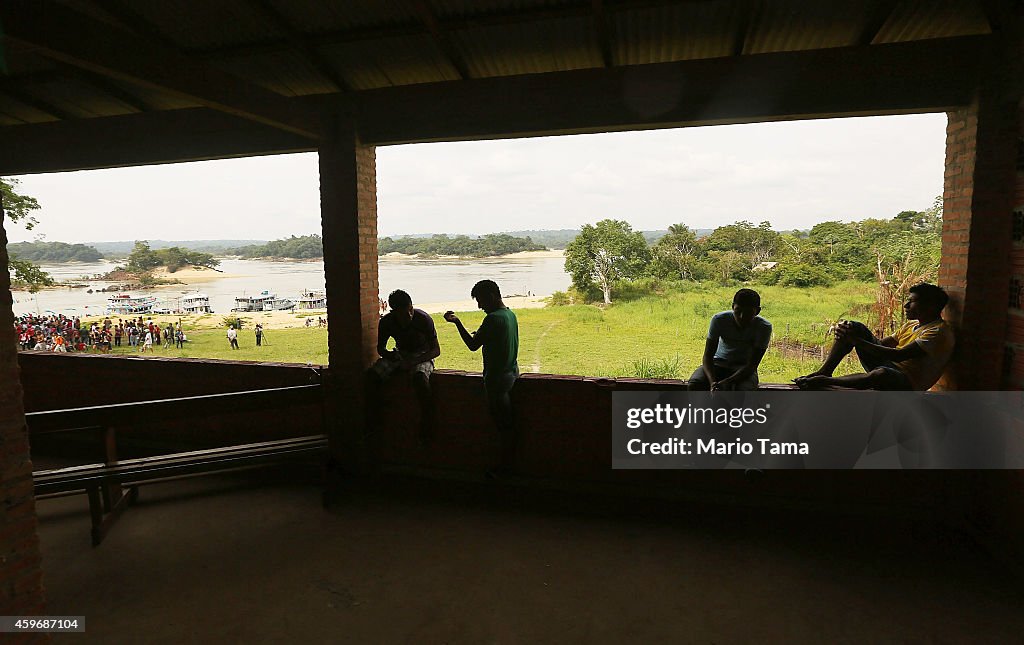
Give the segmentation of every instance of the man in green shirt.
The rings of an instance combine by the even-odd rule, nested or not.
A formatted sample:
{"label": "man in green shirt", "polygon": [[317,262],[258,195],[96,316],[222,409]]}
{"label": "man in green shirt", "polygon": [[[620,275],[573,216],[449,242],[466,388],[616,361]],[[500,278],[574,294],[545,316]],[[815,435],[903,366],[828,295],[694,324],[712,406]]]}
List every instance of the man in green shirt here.
{"label": "man in green shirt", "polygon": [[502,447],[501,463],[497,472],[507,472],[512,464],[515,446],[515,438],[510,393],[519,375],[517,360],[519,343],[517,318],[514,313],[503,303],[498,285],[490,280],[482,280],[473,287],[471,295],[486,315],[479,329],[471,335],[454,312],[448,311],[443,315],[446,321],[455,324],[466,346],[472,351],[483,348],[483,376],[489,411],[501,435]]}

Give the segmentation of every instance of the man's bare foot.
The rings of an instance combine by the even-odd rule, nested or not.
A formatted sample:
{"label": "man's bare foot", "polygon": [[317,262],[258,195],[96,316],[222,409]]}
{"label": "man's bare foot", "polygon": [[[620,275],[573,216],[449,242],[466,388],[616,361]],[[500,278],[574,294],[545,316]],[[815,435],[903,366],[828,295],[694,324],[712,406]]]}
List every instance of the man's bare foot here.
{"label": "man's bare foot", "polygon": [[797,377],[791,381],[799,386],[805,381],[816,377],[831,377],[832,375],[826,372],[819,370],[817,370],[806,375]]}
{"label": "man's bare foot", "polygon": [[794,381],[801,390],[817,390],[825,388],[835,384],[833,377],[822,375],[809,375]]}

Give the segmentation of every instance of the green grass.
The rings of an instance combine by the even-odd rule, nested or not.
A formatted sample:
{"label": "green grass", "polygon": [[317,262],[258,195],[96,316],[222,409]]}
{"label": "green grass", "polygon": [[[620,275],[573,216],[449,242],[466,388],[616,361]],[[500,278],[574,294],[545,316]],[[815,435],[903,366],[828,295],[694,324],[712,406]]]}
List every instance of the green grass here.
{"label": "green grass", "polygon": [[[603,307],[578,305],[519,310],[520,344],[519,362],[521,371],[609,377],[686,378],[699,364],[709,319],[713,314],[729,308],[735,288],[695,284],[687,289]],[[827,346],[826,330],[839,317],[863,319],[875,297],[873,284],[849,282],[826,288],[802,289],[775,287],[758,287],[762,297],[762,315],[774,324],[773,346],[765,356],[759,371],[762,382],[784,382],[815,369],[821,363],[817,355],[796,359],[795,350],[784,357],[779,345],[818,347]],[[189,331],[190,341],[183,350],[157,348],[154,355],[321,364],[327,364],[327,329],[304,328],[267,331],[267,345],[256,348],[251,324],[246,326],[239,335],[241,350],[230,350],[223,328]],[[480,371],[481,355],[467,350],[453,327],[438,314],[434,315],[442,353],[436,363],[438,368]],[[478,328],[484,313],[477,311],[459,314],[469,330]],[[860,368],[851,361],[842,366],[839,373],[855,372]]]}
{"label": "green grass", "polygon": [[[158,356],[180,358],[210,358],[248,361],[327,364],[327,328],[313,328],[266,330],[262,347],[256,347],[254,333],[251,327],[241,329],[238,337],[240,350],[232,350],[226,338],[226,329],[190,330],[185,326],[188,341],[180,351],[174,346],[165,349],[162,345],[155,346],[152,355],[148,352],[141,356]],[[139,355],[139,349],[124,345],[119,348],[115,347],[112,353]]]}

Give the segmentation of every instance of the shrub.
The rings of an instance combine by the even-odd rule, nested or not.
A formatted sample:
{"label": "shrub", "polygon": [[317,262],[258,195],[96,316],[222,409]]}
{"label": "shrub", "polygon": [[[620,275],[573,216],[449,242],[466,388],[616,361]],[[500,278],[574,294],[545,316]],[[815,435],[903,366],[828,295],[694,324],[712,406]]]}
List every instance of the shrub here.
{"label": "shrub", "polygon": [[627,372],[633,377],[645,379],[664,379],[683,378],[682,360],[678,354],[672,358],[652,359],[642,357],[633,361],[630,368],[627,368]]}
{"label": "shrub", "polygon": [[795,287],[829,286],[832,281],[830,276],[822,269],[818,267],[802,263],[788,265],[781,268],[778,283],[783,286]]}

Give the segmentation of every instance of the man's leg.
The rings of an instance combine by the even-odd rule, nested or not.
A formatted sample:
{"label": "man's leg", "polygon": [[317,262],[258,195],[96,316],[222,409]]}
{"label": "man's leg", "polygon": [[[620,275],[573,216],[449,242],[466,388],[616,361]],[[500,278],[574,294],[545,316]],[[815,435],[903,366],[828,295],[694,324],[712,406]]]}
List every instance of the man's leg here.
{"label": "man's leg", "polygon": [[690,377],[687,384],[687,389],[690,391],[710,391],[710,384],[704,371],[702,366],[699,366]]}
{"label": "man's leg", "polygon": [[510,471],[514,462],[516,442],[513,413],[510,394],[518,376],[518,372],[510,372],[485,383],[489,412],[499,432],[501,453],[500,462],[497,469],[497,473],[506,473]]}
{"label": "man's leg", "polygon": [[412,375],[412,384],[418,400],[420,412],[420,443],[425,446],[429,445],[433,441],[434,429],[434,403],[429,382],[428,376],[421,372],[415,371]]}
{"label": "man's leg", "polygon": [[865,373],[855,374],[838,377],[824,376],[813,376],[805,377],[800,383],[801,389],[821,389],[827,387],[841,387],[853,389],[864,390],[907,391],[912,389],[909,382],[903,374],[892,368],[878,367]]}
{"label": "man's leg", "polygon": [[[817,370],[807,375],[793,379],[800,386],[805,379],[820,377],[831,377],[835,370],[841,362],[854,348],[854,344],[846,340],[837,339],[833,344],[822,366]],[[877,342],[874,336],[866,326],[859,322],[853,322],[853,333],[859,337],[867,338],[873,342]]]}

